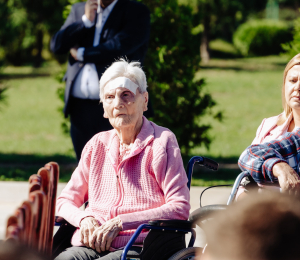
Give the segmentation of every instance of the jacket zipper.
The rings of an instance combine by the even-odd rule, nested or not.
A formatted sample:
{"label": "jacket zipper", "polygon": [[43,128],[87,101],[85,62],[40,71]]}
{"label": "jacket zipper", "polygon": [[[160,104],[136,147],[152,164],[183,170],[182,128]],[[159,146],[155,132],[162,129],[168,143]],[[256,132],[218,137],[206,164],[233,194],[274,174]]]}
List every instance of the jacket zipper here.
{"label": "jacket zipper", "polygon": [[[124,196],[122,187],[121,178],[121,169],[124,163],[127,159],[123,161],[122,161],[118,167],[117,168],[117,175],[118,191],[118,200],[115,207],[114,206],[114,211],[112,215],[115,217],[117,216],[117,211],[118,207],[122,206],[119,204],[121,203],[122,205],[123,200],[123,196]],[[120,194],[119,192],[120,190]]]}
{"label": "jacket zipper", "polygon": [[[130,158],[135,156],[141,152],[139,151],[143,151],[142,150],[141,148],[138,152],[134,152],[131,156],[128,157],[119,164],[117,168],[117,186],[118,190],[117,197],[118,195],[118,200],[116,204],[116,206],[111,208],[110,213],[111,217],[113,218],[117,216],[117,211],[119,207],[123,204],[124,195],[123,188],[121,180],[121,169],[124,164],[126,160],[130,159]],[[119,194],[119,189],[120,191],[120,197]],[[113,209],[114,207],[114,211]]]}

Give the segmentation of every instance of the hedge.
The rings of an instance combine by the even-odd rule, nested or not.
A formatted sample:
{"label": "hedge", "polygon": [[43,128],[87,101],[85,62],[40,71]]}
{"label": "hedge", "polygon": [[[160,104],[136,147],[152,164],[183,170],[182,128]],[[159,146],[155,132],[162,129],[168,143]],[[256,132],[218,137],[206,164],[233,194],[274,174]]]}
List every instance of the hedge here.
{"label": "hedge", "polygon": [[278,54],[283,51],[281,44],[291,41],[292,37],[292,33],[290,27],[285,23],[280,21],[268,20],[251,20],[239,26],[233,37],[233,42],[238,51],[244,56],[262,56],[269,55]]}

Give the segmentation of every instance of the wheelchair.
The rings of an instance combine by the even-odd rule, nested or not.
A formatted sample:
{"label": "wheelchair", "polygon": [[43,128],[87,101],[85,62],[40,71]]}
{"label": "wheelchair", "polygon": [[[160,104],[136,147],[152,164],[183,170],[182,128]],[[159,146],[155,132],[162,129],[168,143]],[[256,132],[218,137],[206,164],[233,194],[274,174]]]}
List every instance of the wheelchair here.
{"label": "wheelchair", "polygon": [[[180,220],[155,220],[151,221],[147,224],[143,224],[139,226],[123,250],[121,260],[137,259],[146,260],[183,260],[194,259],[197,252],[201,252],[201,248],[193,247],[196,238],[195,223],[207,217],[210,213],[223,208],[219,205],[205,206],[203,211],[201,209],[199,213],[197,210],[192,213],[188,221]],[[76,228],[72,226],[64,220],[60,221],[55,224],[60,227],[56,233],[53,240],[53,257],[55,257],[67,247],[71,246],[70,242],[72,235]],[[218,163],[205,157],[195,156],[188,161],[187,172],[188,181],[187,185],[190,190],[191,181],[194,165],[197,164],[212,170],[218,170]],[[128,252],[143,229],[149,230],[149,232],[143,243],[143,247],[141,253],[137,255],[129,255]],[[191,233],[191,237],[187,247],[186,246],[185,236],[187,233]]]}

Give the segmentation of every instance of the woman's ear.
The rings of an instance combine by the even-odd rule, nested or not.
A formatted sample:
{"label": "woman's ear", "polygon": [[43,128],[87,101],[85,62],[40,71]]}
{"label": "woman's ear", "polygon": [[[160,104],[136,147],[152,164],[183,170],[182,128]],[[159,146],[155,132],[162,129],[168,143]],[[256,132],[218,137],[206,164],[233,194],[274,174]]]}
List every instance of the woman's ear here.
{"label": "woman's ear", "polygon": [[144,92],[146,93],[143,93],[144,98],[144,102],[143,111],[147,111],[148,109],[148,98],[149,100],[148,92]]}

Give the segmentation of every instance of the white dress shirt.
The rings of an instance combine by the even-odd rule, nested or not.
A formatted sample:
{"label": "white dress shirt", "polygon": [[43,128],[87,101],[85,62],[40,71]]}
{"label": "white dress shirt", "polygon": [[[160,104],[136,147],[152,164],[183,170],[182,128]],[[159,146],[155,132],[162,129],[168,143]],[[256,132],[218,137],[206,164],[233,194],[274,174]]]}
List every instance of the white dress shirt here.
{"label": "white dress shirt", "polygon": [[[73,97],[84,99],[99,99],[99,80],[98,75],[95,64],[91,63],[86,63],[79,73],[76,79],[71,93]],[[97,14],[97,19],[95,29],[94,39],[93,46],[99,45],[100,41],[100,36],[104,25],[114,7],[118,0],[114,0],[110,5],[103,10],[99,4]],[[88,28],[92,27],[94,24],[84,15],[81,17],[85,27]],[[85,48],[78,48],[77,54],[77,58],[80,62],[84,60],[84,52]]]}

